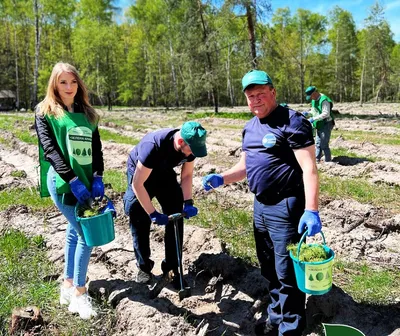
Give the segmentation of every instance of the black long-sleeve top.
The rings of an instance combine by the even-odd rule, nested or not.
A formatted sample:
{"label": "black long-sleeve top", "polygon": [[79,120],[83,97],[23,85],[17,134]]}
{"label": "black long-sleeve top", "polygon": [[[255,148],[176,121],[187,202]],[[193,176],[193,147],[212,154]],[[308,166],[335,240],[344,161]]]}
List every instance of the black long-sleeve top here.
{"label": "black long-sleeve top", "polygon": [[[64,181],[68,182],[76,176],[68,162],[64,157],[49,124],[44,116],[36,114],[35,119],[35,126],[40,144],[44,151],[44,157],[49,162]],[[97,126],[92,136],[92,166],[93,172],[103,176],[104,166],[102,147],[98,127]]]}

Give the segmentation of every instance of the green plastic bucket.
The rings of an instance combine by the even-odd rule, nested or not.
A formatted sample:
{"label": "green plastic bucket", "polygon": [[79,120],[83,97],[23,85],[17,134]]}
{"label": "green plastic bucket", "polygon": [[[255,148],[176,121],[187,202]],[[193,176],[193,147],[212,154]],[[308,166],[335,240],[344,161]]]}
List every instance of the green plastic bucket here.
{"label": "green plastic bucket", "polygon": [[[77,204],[75,208],[75,215],[78,222],[81,226],[83,232],[83,236],[87,245],[87,246],[91,247],[104,245],[114,240],[115,236],[114,224],[113,213],[112,211],[107,211],[101,214],[92,217],[84,218],[78,216],[78,210],[79,204]],[[107,197],[108,202],[112,202],[108,199]]]}
{"label": "green plastic bucket", "polygon": [[[299,260],[290,252],[290,257],[292,258],[294,265],[296,279],[298,287],[304,293],[316,295],[321,295],[329,292],[332,287],[332,273],[333,261],[335,254],[326,244],[324,235],[321,230],[321,234],[323,238],[323,247],[328,254],[329,258],[326,260],[318,262],[304,262]],[[297,256],[300,256],[300,249],[308,231],[306,231],[301,238],[297,250]],[[319,244],[307,244],[310,246],[315,246]]]}

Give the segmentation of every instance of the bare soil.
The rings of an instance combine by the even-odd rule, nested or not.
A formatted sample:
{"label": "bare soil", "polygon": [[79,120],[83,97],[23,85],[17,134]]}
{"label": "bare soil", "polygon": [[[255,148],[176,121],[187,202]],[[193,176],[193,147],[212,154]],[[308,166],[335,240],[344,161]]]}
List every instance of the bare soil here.
{"label": "bare soil", "polygon": [[[122,209],[122,194],[108,190],[107,194],[113,199],[118,215],[116,222],[116,239],[109,244],[94,249],[88,271],[89,289],[92,296],[108,301],[116,310],[117,321],[112,335],[159,335],[253,335],[254,322],[261,317],[267,302],[267,285],[258,268],[226,254],[224,244],[216,238],[213,231],[191,226],[190,221],[186,223],[183,250],[185,277],[192,290],[192,296],[179,301],[178,293],[170,285],[163,289],[158,298],[151,301],[148,297],[148,286],[134,282],[136,269],[128,220]],[[349,261],[364,261],[372,265],[400,267],[400,214],[349,199],[336,200],[321,198],[320,212],[327,244],[334,250],[338,258]],[[371,306],[357,303],[341,289],[341,284],[334,279],[335,285],[327,295],[307,297],[307,336],[323,335],[320,322],[350,325],[359,329],[369,336],[400,335],[400,298],[395,298],[393,304],[382,306]],[[334,157],[334,163],[317,165],[319,169],[328,175],[343,178],[367,177],[371,184],[400,186],[400,146],[390,146],[346,140],[343,135],[331,140],[331,148],[346,148],[360,156],[373,156],[378,159],[374,162],[367,160],[344,157]],[[240,150],[241,130],[245,121],[211,118],[205,118],[201,122],[209,131],[208,144],[210,156],[195,161],[194,194],[198,197],[207,197],[201,187],[201,177],[212,170],[221,171],[236,163]],[[42,234],[48,240],[49,257],[58,267],[61,277],[66,221],[55,208],[45,213],[37,213],[17,204],[0,214],[0,230],[9,227],[20,229],[31,235]],[[9,140],[7,145],[0,144],[0,190],[37,185],[37,147],[20,142],[8,132],[2,131],[0,136]],[[378,105],[336,104],[340,114],[350,114],[351,118],[341,119],[336,122],[336,130],[357,130],[378,132],[398,137],[400,132],[398,114],[400,110],[400,105]],[[143,110],[133,113],[113,112],[111,117],[130,120],[134,126],[117,127],[114,123],[104,123],[108,130],[139,139],[147,132],[162,127],[171,120],[169,126],[179,127],[181,122],[177,122],[173,112]],[[125,170],[127,156],[132,146],[103,141],[106,169]],[[239,183],[214,191],[232,198],[239,206],[251,209],[251,197],[245,183]],[[163,237],[163,228],[154,227],[151,233],[152,258],[156,262],[154,273],[161,275],[160,265],[164,256]],[[12,177],[11,173],[16,170],[25,170],[27,178]],[[214,287],[207,286],[211,277],[220,277]],[[306,110],[307,106],[296,105],[297,110]],[[103,117],[106,121],[110,113],[104,113]],[[244,106],[236,111],[247,111]]]}

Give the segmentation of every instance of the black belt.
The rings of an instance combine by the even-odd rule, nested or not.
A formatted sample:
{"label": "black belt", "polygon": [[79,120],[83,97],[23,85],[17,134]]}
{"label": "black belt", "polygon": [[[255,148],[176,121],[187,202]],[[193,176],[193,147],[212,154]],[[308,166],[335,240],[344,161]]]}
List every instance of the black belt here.
{"label": "black belt", "polygon": [[284,199],[290,197],[303,196],[304,198],[304,188],[302,183],[293,188],[287,189],[282,190],[278,192],[272,192],[264,191],[260,194],[256,196],[257,201],[263,204],[268,205],[273,205],[277,204]]}

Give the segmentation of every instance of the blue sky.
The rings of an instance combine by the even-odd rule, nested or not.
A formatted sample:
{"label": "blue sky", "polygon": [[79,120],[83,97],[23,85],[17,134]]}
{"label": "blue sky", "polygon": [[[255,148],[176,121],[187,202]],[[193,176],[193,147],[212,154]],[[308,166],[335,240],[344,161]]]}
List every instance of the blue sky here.
{"label": "blue sky", "polygon": [[[317,12],[321,14],[327,15],[329,11],[335,7],[336,5],[352,13],[353,17],[358,29],[364,28],[364,20],[369,14],[369,10],[376,0],[271,0],[272,8],[274,12],[277,8],[288,7],[290,8],[292,14],[299,8],[307,9],[313,12]],[[385,17],[389,24],[394,35],[394,40],[398,43],[400,43],[400,0],[380,0],[380,4],[384,7]],[[134,3],[134,0],[114,0],[115,4],[123,9]]]}
{"label": "blue sky", "polygon": [[[337,6],[352,13],[352,14],[358,30],[364,27],[364,19],[368,17],[370,8],[377,1],[373,0],[311,0],[307,1],[303,0],[271,0],[273,12],[278,8],[289,7],[292,14],[299,8],[305,9],[322,14],[327,15],[330,10]],[[380,3],[383,6],[385,14],[385,18],[388,22],[394,35],[394,40],[399,43],[400,41],[400,0],[381,0]]]}

